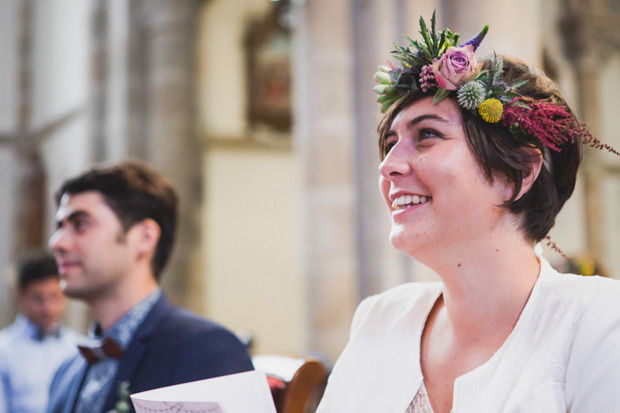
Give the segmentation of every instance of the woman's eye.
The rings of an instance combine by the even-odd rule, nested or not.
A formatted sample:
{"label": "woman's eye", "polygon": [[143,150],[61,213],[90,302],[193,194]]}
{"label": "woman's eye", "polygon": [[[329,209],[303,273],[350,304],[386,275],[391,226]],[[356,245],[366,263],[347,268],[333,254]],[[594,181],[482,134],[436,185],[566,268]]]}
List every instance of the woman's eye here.
{"label": "woman's eye", "polygon": [[396,144],[396,140],[387,140],[385,143],[384,150],[384,154],[388,154],[391,150]]}
{"label": "woman's eye", "polygon": [[420,141],[432,138],[441,138],[442,136],[437,132],[433,130],[429,129],[424,129],[420,131],[420,135],[419,139],[422,140]]}

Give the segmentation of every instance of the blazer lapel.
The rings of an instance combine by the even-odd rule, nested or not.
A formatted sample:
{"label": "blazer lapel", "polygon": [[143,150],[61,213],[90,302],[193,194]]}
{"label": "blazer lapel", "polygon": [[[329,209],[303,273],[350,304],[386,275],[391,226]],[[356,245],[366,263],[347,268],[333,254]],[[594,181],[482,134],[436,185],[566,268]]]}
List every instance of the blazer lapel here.
{"label": "blazer lapel", "polygon": [[156,330],[161,320],[174,308],[164,295],[163,293],[138,328],[119,362],[119,366],[117,375],[110,392],[106,400],[103,411],[107,411],[113,408],[118,399],[118,384],[124,381],[129,382],[131,392],[131,383],[137,372],[136,369],[143,357],[147,346],[148,339]]}
{"label": "blazer lapel", "polygon": [[[80,355],[77,356],[68,368],[63,372],[64,384],[59,384],[56,390],[56,394],[50,394],[50,411],[54,413],[72,413],[77,402],[77,398],[87,371],[88,365]],[[66,392],[65,392],[61,389],[66,389]]]}

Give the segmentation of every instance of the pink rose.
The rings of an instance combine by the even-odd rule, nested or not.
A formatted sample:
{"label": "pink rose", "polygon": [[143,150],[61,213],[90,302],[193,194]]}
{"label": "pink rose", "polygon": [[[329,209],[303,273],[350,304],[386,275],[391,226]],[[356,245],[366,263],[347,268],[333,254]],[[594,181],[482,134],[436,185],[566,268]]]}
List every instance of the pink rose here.
{"label": "pink rose", "polygon": [[463,47],[452,47],[448,48],[443,56],[432,64],[432,67],[438,86],[449,90],[457,90],[461,84],[468,80],[471,74],[479,69],[475,56],[473,46],[467,45]]}

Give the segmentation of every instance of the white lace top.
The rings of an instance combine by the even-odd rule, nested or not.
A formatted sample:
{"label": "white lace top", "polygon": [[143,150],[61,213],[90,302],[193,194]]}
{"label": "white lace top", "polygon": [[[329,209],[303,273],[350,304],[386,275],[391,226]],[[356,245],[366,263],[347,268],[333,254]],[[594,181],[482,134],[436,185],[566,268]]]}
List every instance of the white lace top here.
{"label": "white lace top", "polygon": [[434,413],[434,412],[430,403],[424,382],[423,380],[419,389],[413,400],[404,413]]}
{"label": "white lace top", "polygon": [[[620,281],[558,273],[541,257],[541,274],[513,331],[501,347],[486,363],[454,380],[452,411],[456,413],[541,412],[604,412],[619,411],[620,393],[617,389],[620,382]],[[414,403],[423,404],[424,394],[421,387],[423,379],[420,363],[420,339],[428,314],[442,291],[442,283],[408,283],[367,299],[360,304],[353,321],[349,342],[334,367],[317,413],[348,413],[404,412],[412,403],[412,389],[420,389],[420,395]]]}

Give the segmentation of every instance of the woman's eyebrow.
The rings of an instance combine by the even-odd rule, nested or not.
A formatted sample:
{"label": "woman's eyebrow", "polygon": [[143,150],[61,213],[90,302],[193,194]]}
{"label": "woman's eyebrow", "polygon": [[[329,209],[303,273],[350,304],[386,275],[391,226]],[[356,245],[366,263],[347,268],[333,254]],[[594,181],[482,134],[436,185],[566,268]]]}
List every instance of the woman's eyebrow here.
{"label": "woman's eyebrow", "polygon": [[408,129],[412,129],[414,127],[419,123],[425,120],[433,120],[438,121],[444,123],[448,123],[448,121],[442,117],[438,115],[432,114],[423,114],[412,119],[407,123],[407,127]]}
{"label": "woman's eyebrow", "polygon": [[[419,123],[425,120],[431,120],[438,121],[444,123],[450,123],[446,119],[438,115],[432,114],[424,114],[411,119],[407,124],[407,129],[412,129]],[[386,134],[386,138],[396,135],[396,132],[392,129]]]}

